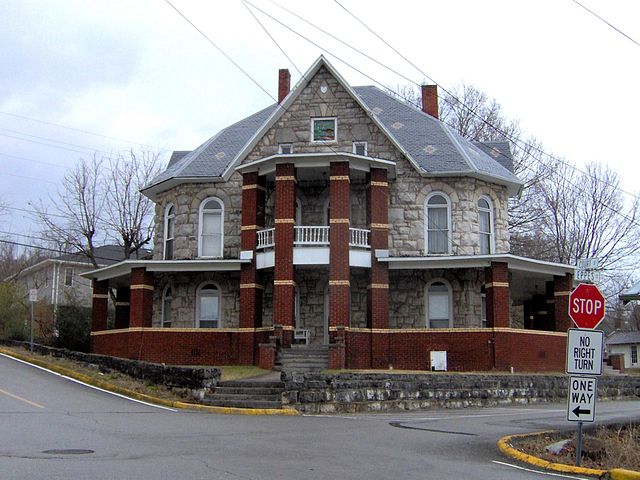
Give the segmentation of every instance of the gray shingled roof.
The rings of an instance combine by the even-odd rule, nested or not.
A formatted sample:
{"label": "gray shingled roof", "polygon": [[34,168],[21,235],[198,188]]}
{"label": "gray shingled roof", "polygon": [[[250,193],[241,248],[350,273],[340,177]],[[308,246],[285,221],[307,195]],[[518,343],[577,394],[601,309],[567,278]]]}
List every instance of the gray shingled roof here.
{"label": "gray shingled roof", "polygon": [[626,332],[622,331],[616,331],[608,337],[605,342],[608,345],[634,344],[640,344],[640,331],[630,331]]}
{"label": "gray shingled roof", "polygon": [[514,183],[522,183],[514,174],[477,146],[465,139],[442,122],[411,105],[392,96],[373,86],[353,87],[356,93],[396,140],[425,173],[439,174],[458,173],[478,173]]}
{"label": "gray shingled roof", "polygon": [[194,150],[186,154],[176,161],[173,154],[174,163],[170,162],[166,170],[153,179],[145,188],[146,189],[173,178],[217,177],[222,175],[225,169],[235,158],[252,137],[266,121],[276,108],[276,103],[222,130]]}
{"label": "gray shingled roof", "polygon": [[[101,265],[111,265],[124,260],[124,256],[123,247],[118,245],[104,245],[95,248],[95,253],[96,261]],[[90,263],[90,261],[83,253],[67,253],[54,258],[54,260],[84,263]],[[152,252],[147,249],[142,249],[132,254],[132,258],[139,259],[146,258]]]}
{"label": "gray shingled roof", "polygon": [[[393,139],[423,173],[429,175],[466,174],[495,179],[513,185],[521,185],[521,181],[511,172],[512,158],[507,142],[495,142],[482,146],[466,140],[443,123],[411,105],[391,96],[374,86],[353,87],[355,93]],[[159,186],[163,182],[173,179],[193,180],[199,178],[220,177],[252,138],[265,125],[278,106],[274,104],[224,129],[191,152],[174,152],[166,170],[155,178],[144,190]]]}

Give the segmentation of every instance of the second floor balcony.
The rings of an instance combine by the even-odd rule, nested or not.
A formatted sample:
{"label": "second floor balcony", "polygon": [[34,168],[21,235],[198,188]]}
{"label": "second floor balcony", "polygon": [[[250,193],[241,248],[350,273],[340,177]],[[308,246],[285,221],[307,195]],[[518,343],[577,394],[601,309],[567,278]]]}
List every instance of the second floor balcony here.
{"label": "second floor balcony", "polygon": [[[329,265],[330,230],[330,226],[294,226],[293,256],[294,264],[301,265]],[[349,234],[350,266],[370,267],[371,263],[370,254],[370,230],[358,228],[349,228]],[[275,227],[257,231],[258,268],[267,268],[275,265]]]}

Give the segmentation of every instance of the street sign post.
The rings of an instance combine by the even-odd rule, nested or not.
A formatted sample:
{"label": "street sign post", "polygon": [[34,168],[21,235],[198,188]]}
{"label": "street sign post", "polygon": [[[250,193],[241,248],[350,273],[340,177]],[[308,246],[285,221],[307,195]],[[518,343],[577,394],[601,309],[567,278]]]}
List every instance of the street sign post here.
{"label": "street sign post", "polygon": [[605,311],[605,301],[604,297],[596,285],[580,283],[571,293],[569,299],[569,316],[578,327],[584,329],[592,329],[596,327],[604,317]]}
{"label": "street sign post", "polygon": [[604,332],[600,330],[569,329],[567,339],[567,356],[566,371],[568,374],[589,375],[601,375],[602,371],[603,346]]}
{"label": "street sign post", "polygon": [[570,376],[569,379],[569,387],[568,410],[567,417],[568,421],[591,422],[595,421],[595,410],[597,387],[597,379],[593,377]]}

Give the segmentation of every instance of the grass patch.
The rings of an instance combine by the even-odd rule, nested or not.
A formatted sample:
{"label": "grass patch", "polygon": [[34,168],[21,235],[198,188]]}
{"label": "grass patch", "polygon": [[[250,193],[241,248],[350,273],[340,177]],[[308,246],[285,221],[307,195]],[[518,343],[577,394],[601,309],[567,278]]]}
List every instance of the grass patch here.
{"label": "grass patch", "polygon": [[262,369],[255,366],[222,366],[220,367],[216,367],[222,369],[221,378],[222,381],[229,381],[236,380],[253,377],[265,374],[270,371]]}
{"label": "grass patch", "polygon": [[[635,424],[626,424],[614,426],[602,426],[583,432],[583,455],[581,463],[582,467],[605,470],[617,468],[640,471],[640,426]],[[544,434],[527,437],[520,437],[512,440],[512,447],[527,454],[555,463],[575,465],[576,459],[576,451],[575,446],[577,431],[566,432],[548,432]],[[546,447],[558,441],[567,439],[573,440],[558,454],[547,452]]]}

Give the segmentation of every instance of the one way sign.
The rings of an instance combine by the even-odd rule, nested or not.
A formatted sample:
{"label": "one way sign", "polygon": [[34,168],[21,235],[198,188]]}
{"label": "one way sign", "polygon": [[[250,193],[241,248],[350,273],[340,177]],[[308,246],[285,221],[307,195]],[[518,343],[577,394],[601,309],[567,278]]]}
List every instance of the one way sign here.
{"label": "one way sign", "polygon": [[595,418],[595,410],[597,387],[597,381],[595,377],[590,377],[570,376],[569,381],[568,410],[567,415],[568,421],[594,422]]}

